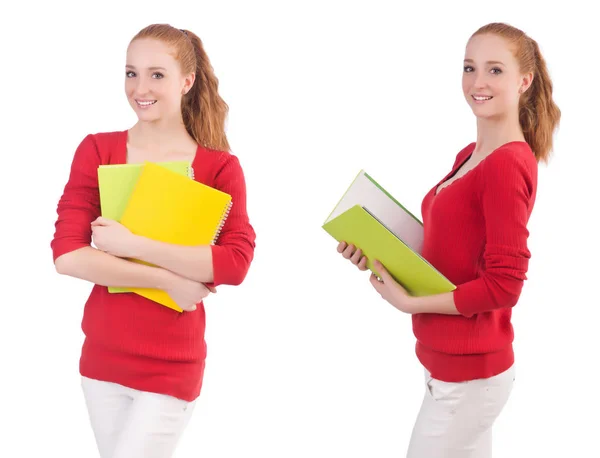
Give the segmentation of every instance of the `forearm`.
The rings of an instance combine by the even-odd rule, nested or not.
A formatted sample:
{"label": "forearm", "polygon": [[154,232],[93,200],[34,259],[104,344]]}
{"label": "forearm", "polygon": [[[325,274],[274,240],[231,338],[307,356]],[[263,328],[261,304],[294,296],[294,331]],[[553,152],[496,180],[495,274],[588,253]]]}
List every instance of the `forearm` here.
{"label": "forearm", "polygon": [[160,242],[143,237],[137,237],[135,245],[133,258],[141,260],[163,268],[188,279],[203,283],[212,283],[214,279],[212,257],[212,250],[210,245],[200,246],[185,246]]}
{"label": "forearm", "polygon": [[58,273],[88,281],[102,286],[147,288],[166,289],[173,274],[161,268],[144,265],[116,257],[91,247],[84,247],[58,257],[55,262],[56,269]]}
{"label": "forearm", "polygon": [[434,295],[418,297],[414,296],[408,296],[409,306],[412,314],[423,313],[431,313],[451,315],[460,315],[460,313],[457,309],[454,300],[454,296],[453,292]]}

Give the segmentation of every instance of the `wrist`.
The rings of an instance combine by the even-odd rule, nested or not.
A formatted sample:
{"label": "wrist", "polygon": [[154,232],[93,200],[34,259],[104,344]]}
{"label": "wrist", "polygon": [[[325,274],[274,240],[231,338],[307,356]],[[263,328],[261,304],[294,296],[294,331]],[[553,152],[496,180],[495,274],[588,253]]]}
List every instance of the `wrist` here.
{"label": "wrist", "polygon": [[402,310],[409,314],[415,314],[420,313],[419,308],[419,303],[418,298],[413,296],[407,295],[402,298],[401,310]]}
{"label": "wrist", "polygon": [[151,240],[143,236],[137,235],[133,235],[130,245],[131,252],[129,257],[134,258],[140,260],[144,260],[147,249],[148,243]]}
{"label": "wrist", "polygon": [[172,289],[174,284],[177,279],[177,275],[170,271],[159,267],[155,267],[156,279],[156,289],[167,290]]}

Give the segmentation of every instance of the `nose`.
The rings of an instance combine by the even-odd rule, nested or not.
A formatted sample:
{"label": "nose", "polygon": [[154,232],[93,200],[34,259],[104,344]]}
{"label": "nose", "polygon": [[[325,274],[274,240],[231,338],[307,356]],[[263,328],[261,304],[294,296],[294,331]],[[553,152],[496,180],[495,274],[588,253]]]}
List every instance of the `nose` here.
{"label": "nose", "polygon": [[149,87],[148,83],[144,77],[143,76],[139,76],[135,81],[136,81],[135,86],[135,93],[140,96],[145,95],[148,91],[148,87]]}
{"label": "nose", "polygon": [[478,89],[483,88],[486,86],[487,82],[486,74],[482,72],[477,72],[475,76],[474,83],[474,88]]}

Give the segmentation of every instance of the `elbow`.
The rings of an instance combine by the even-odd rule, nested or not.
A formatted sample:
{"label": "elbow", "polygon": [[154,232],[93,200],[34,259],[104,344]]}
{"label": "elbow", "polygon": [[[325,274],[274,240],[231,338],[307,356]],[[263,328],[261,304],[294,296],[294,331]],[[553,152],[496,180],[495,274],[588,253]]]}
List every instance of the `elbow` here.
{"label": "elbow", "polygon": [[54,263],[56,272],[60,275],[68,275],[66,276],[72,275],[73,269],[73,256],[70,255],[70,253],[66,253],[61,255],[55,259]]}
{"label": "elbow", "polygon": [[231,276],[230,280],[230,284],[234,286],[238,286],[242,284],[244,281],[247,275],[249,268],[249,264],[246,268],[238,270]]}
{"label": "elbow", "polygon": [[227,284],[233,286],[237,286],[241,285],[244,281],[246,277],[249,270],[250,263],[242,262],[244,263],[237,263],[230,268],[228,272],[226,272],[222,279],[221,284]]}
{"label": "elbow", "polygon": [[519,300],[524,283],[523,279],[513,278],[505,278],[503,282],[498,282],[494,285],[495,293],[493,297],[494,308],[511,308],[517,305]]}
{"label": "elbow", "polygon": [[[213,270],[214,284],[224,284],[234,286],[238,286],[242,284],[246,278],[252,261],[253,255],[235,249],[228,252],[225,250],[216,249],[213,253]],[[216,251],[217,256],[214,255]]]}
{"label": "elbow", "polygon": [[55,269],[57,273],[61,275],[74,276],[74,273],[78,270],[79,260],[82,258],[77,254],[86,248],[80,248],[70,251],[68,251],[55,257],[54,262]]}

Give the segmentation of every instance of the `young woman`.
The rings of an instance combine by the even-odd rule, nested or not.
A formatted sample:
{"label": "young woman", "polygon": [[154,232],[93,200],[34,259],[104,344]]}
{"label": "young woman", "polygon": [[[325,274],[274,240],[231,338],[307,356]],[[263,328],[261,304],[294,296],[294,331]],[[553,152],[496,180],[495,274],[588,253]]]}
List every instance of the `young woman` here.
{"label": "young woman", "polygon": [[[224,127],[228,107],[218,94],[218,82],[199,38],[192,33],[165,25],[152,25],[138,32],[128,46],[124,89],[129,102],[139,119],[130,130],[87,135],[76,150],[67,183],[58,205],[55,235],[51,244],[57,272],[95,283],[85,306],[82,326],[85,336],[80,362],[83,390],[101,458],[166,458],[171,456],[191,414],[202,385],[206,348],[204,339],[205,313],[202,301],[220,284],[239,285],[245,278],[254,254],[255,233],[247,215],[245,180],[238,158],[230,153]],[[196,180],[229,193],[232,197],[233,206],[216,245],[186,247],[162,243],[134,235],[119,223],[100,217],[97,169],[100,164],[156,162],[191,160]],[[180,313],[133,293],[109,294],[107,286],[145,287],[165,289],[185,312]],[[123,258],[136,258],[158,267],[131,262]]]}
{"label": "young woman", "polygon": [[[535,41],[516,28],[494,22],[483,27],[473,34],[466,47],[462,85],[465,97],[477,120],[477,140],[460,151],[450,172],[425,195],[422,205],[424,232],[423,256],[458,286],[453,292],[426,297],[411,297],[389,274],[377,260],[372,260],[381,277],[370,275],[371,284],[381,296],[399,310],[412,315],[414,333],[417,339],[416,353],[425,370],[426,392],[410,441],[408,457],[486,458],[491,456],[492,425],[507,401],[514,381],[511,311],[518,301],[527,272],[529,257],[527,224],[536,199],[538,161],[547,161],[552,145],[552,135],[560,120],[560,111],[552,99],[552,85],[545,62]],[[362,270],[366,270],[366,259],[359,248],[342,242],[337,249]]]}

